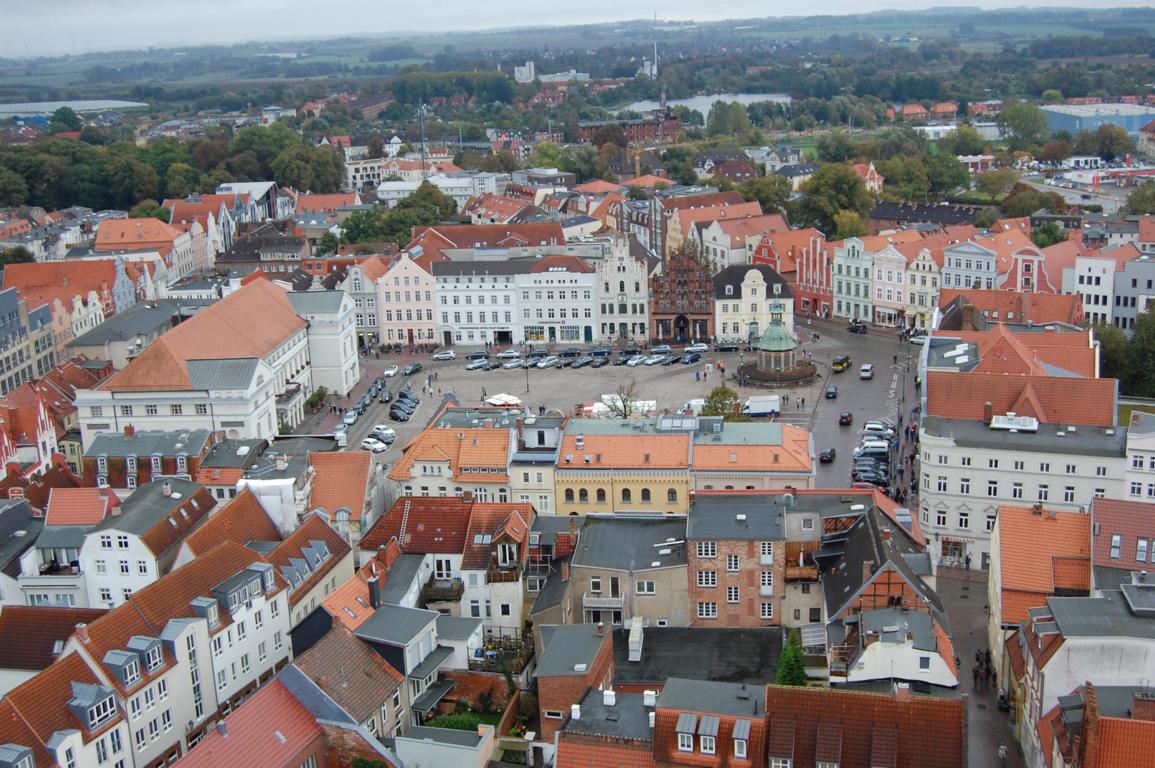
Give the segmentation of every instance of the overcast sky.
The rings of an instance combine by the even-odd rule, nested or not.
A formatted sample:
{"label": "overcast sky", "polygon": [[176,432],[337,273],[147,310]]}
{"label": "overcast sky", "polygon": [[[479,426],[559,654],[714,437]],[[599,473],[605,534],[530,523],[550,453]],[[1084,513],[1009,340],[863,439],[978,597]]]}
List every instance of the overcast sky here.
{"label": "overcast sky", "polygon": [[[714,20],[780,15],[837,14],[895,8],[924,8],[927,4],[919,0],[819,0],[801,4],[771,4],[756,0],[722,0],[708,4],[697,0],[666,0],[653,8],[611,0],[590,0],[577,4],[507,0],[437,0],[425,3],[395,0],[346,0],[332,5],[304,0],[105,0],[7,0],[0,25],[0,57],[19,57],[138,48],[377,33],[399,30],[422,31],[488,29],[498,27],[619,21],[649,16],[657,9],[661,20]],[[1148,5],[1145,0],[1049,0],[1047,6],[1108,7]],[[985,0],[978,4],[985,8],[1021,6],[1021,0]]]}

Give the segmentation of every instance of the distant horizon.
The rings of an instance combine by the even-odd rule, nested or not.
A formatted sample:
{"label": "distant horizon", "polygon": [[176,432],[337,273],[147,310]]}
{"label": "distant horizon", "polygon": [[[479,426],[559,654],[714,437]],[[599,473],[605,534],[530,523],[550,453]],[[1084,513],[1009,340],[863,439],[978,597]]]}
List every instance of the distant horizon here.
{"label": "distant horizon", "polygon": [[[423,7],[400,8],[392,16],[394,30],[372,30],[380,6],[361,0],[351,0],[342,6],[348,13],[319,18],[314,4],[299,0],[282,0],[271,19],[268,4],[259,0],[205,0],[194,6],[176,6],[162,1],[110,0],[95,11],[85,0],[59,0],[53,3],[30,4],[6,10],[0,45],[5,58],[18,60],[98,53],[127,52],[220,45],[296,43],[346,37],[393,38],[415,35],[458,35],[471,32],[488,34],[503,31],[653,21],[634,7],[624,14],[620,4],[606,0],[595,0],[571,16],[553,7],[526,8],[518,3],[502,0],[482,6],[451,0],[434,9]],[[768,15],[766,6],[753,0],[731,0],[705,8],[687,0],[670,0],[659,13],[657,24],[738,22],[761,19],[830,16],[844,17],[883,12],[988,11],[1036,9],[1061,11],[1078,10],[1098,11],[1151,7],[1140,0],[1082,0],[1034,6],[1011,0],[926,7],[915,0],[885,0],[877,5],[861,5],[844,0],[825,0],[805,6],[805,13],[782,9]],[[441,22],[453,18],[454,28],[448,28]],[[263,34],[237,32],[260,29]]]}

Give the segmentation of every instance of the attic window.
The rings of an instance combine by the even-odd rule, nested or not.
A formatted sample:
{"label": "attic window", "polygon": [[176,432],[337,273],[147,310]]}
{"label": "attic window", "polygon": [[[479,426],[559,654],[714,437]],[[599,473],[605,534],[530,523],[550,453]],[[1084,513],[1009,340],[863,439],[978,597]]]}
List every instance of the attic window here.
{"label": "attic window", "polygon": [[117,711],[114,697],[109,696],[88,709],[87,713],[88,717],[89,729],[91,731],[102,725],[110,720],[116,715]]}

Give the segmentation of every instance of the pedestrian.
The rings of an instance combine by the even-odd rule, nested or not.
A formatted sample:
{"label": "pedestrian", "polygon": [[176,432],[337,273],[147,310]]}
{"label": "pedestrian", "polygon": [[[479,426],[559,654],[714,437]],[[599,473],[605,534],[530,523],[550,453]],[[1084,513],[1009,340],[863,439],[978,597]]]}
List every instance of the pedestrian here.
{"label": "pedestrian", "polygon": [[988,648],[985,652],[985,661],[987,666],[990,667],[992,666],[992,656],[991,652]]}
{"label": "pedestrian", "polygon": [[976,662],[972,670],[973,688],[977,691],[980,674],[979,666]]}
{"label": "pedestrian", "polygon": [[897,362],[898,356],[897,353],[893,354],[893,363],[896,364],[897,364]]}
{"label": "pedestrian", "polygon": [[704,369],[706,370],[703,370],[703,381],[708,380],[708,369]]}
{"label": "pedestrian", "polygon": [[805,409],[806,405],[806,401],[804,397],[801,400],[801,406],[803,410]]}
{"label": "pedestrian", "polygon": [[[971,566],[971,554],[967,553],[965,556],[965,565],[967,570],[970,570]],[[989,665],[989,656],[986,663]]]}
{"label": "pedestrian", "polygon": [[788,405],[789,403],[789,395],[787,394],[783,394],[782,399],[784,405]]}
{"label": "pedestrian", "polygon": [[975,659],[976,665],[982,662],[983,658],[982,649],[976,649],[975,654]]}
{"label": "pedestrian", "polygon": [[695,370],[695,381],[697,382],[701,380],[701,376],[700,371]]}
{"label": "pedestrian", "polygon": [[998,749],[997,755],[1001,765],[1005,766],[1008,756],[1008,749],[1005,744],[1001,744]]}

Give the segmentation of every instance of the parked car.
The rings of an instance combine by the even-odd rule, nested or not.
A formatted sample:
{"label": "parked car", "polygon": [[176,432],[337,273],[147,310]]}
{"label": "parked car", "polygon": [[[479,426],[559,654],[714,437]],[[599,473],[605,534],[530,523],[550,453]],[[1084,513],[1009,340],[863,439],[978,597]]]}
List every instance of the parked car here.
{"label": "parked car", "polygon": [[820,451],[819,458],[820,463],[832,463],[836,457],[836,449],[832,448],[825,448]]}
{"label": "parked car", "polygon": [[635,355],[628,360],[626,364],[630,367],[636,367],[646,362],[649,359],[643,355]]}
{"label": "parked car", "polygon": [[346,411],[341,421],[346,425],[351,426],[355,424],[359,415],[355,410],[350,409]]}
{"label": "parked car", "polygon": [[402,374],[405,376],[411,376],[423,369],[422,363],[414,362],[405,366],[402,370]]}
{"label": "parked car", "polygon": [[456,359],[456,353],[452,350],[442,350],[433,354],[432,359],[435,361],[447,361]]}
{"label": "parked car", "polygon": [[681,355],[671,354],[672,355],[667,355],[661,364],[665,366],[673,365],[678,363],[682,360]]}
{"label": "parked car", "polygon": [[[610,364],[610,361],[605,357],[595,357],[589,366],[592,368],[599,368],[604,367]],[[616,360],[614,365],[620,364]]]}
{"label": "parked car", "polygon": [[476,351],[469,353],[466,357],[466,359],[471,360],[483,360],[489,358],[488,352],[484,351]]}
{"label": "parked car", "polygon": [[472,360],[465,365],[465,370],[469,370],[469,371],[482,369],[487,367],[488,361],[484,359],[478,359]]}
{"label": "parked car", "polygon": [[850,333],[859,334],[867,334],[868,332],[867,326],[863,323],[851,323],[847,329]]}
{"label": "parked car", "polygon": [[610,348],[606,347],[600,347],[592,349],[588,354],[593,357],[608,357],[611,353]]}
{"label": "parked car", "polygon": [[556,355],[562,358],[577,358],[580,354],[580,349],[571,347],[562,350]]}
{"label": "parked car", "polygon": [[520,353],[515,349],[511,348],[502,351],[496,355],[497,359],[507,360],[510,359],[515,359],[520,357]]}
{"label": "parked car", "polygon": [[406,400],[398,400],[392,405],[390,410],[401,410],[411,415],[415,411],[418,406],[418,404],[414,402]]}
{"label": "parked car", "polygon": [[399,422],[407,422],[410,418],[410,414],[404,410],[395,406],[396,407],[391,408],[389,414],[390,419]]}
{"label": "parked car", "polygon": [[397,394],[397,401],[401,403],[411,403],[415,405],[419,404],[420,398],[408,390],[404,390]]}
{"label": "parked car", "polygon": [[909,338],[910,344],[917,345],[925,345],[927,338],[925,335],[916,335]]}
{"label": "parked car", "polygon": [[654,354],[646,358],[645,357],[643,364],[647,366],[651,366],[659,364],[665,360],[665,354]]}
{"label": "parked car", "polygon": [[874,373],[874,368],[873,364],[865,363],[860,368],[859,378],[863,380],[868,380],[873,379]]}
{"label": "parked car", "polygon": [[361,450],[368,450],[374,453],[381,453],[386,451],[389,449],[389,445],[373,437],[367,437],[361,441],[360,446]]}
{"label": "parked car", "polygon": [[378,424],[373,427],[371,431],[372,436],[383,442],[392,443],[396,438],[396,433],[394,429],[384,424]]}
{"label": "parked car", "polygon": [[624,366],[628,364],[633,358],[633,356],[628,357],[626,356],[622,356],[613,360],[612,365],[617,366]]}
{"label": "parked car", "polygon": [[574,361],[573,359],[563,358],[559,358],[558,365],[556,366],[560,369],[563,368],[567,368],[571,367]]}
{"label": "parked car", "polygon": [[825,399],[836,399],[838,396],[838,387],[831,385],[826,388],[824,395]]}
{"label": "parked car", "polygon": [[714,347],[714,351],[719,352],[731,352],[738,351],[739,345],[733,342],[723,342],[721,343],[715,343]]}
{"label": "parked car", "polygon": [[557,366],[559,363],[559,358],[555,356],[546,356],[537,362],[536,367],[540,369],[545,369]]}
{"label": "parked car", "polygon": [[586,356],[573,361],[573,363],[571,367],[575,369],[585,367],[591,365],[594,361],[596,359],[591,356]]}
{"label": "parked car", "polygon": [[686,364],[687,365],[696,363],[701,361],[701,354],[697,352],[693,352],[683,356],[681,360],[682,364]]}
{"label": "parked car", "polygon": [[526,362],[520,359],[513,359],[507,361],[500,366],[504,369],[519,369],[525,366]]}
{"label": "parked car", "polygon": [[834,358],[831,365],[832,371],[837,372],[841,372],[846,370],[851,366],[852,361],[849,355],[841,355],[835,358]]}
{"label": "parked car", "polygon": [[348,431],[348,425],[342,422],[334,426],[333,431],[333,437],[336,439],[347,435]]}
{"label": "parked car", "polygon": [[670,353],[672,350],[671,346],[667,344],[664,344],[653,347],[651,350],[651,355],[662,355]]}
{"label": "parked car", "polygon": [[853,424],[853,414],[850,412],[841,412],[839,416],[838,424],[844,426]]}
{"label": "parked car", "polygon": [[549,351],[545,348],[538,348],[532,350],[527,353],[526,357],[530,359],[538,359],[543,358],[549,356]]}
{"label": "parked car", "polygon": [[704,343],[699,342],[688,345],[684,348],[683,352],[688,353],[698,353],[707,352],[709,349],[708,345]]}
{"label": "parked car", "polygon": [[379,403],[384,404],[389,403],[392,399],[392,395],[387,388],[382,388],[377,399]]}
{"label": "parked car", "polygon": [[397,375],[399,371],[399,367],[395,364],[391,364],[386,367],[383,371],[383,377],[393,377]]}
{"label": "parked car", "polygon": [[639,347],[631,345],[622,350],[619,354],[622,356],[627,358],[636,356],[642,353],[642,351]]}

